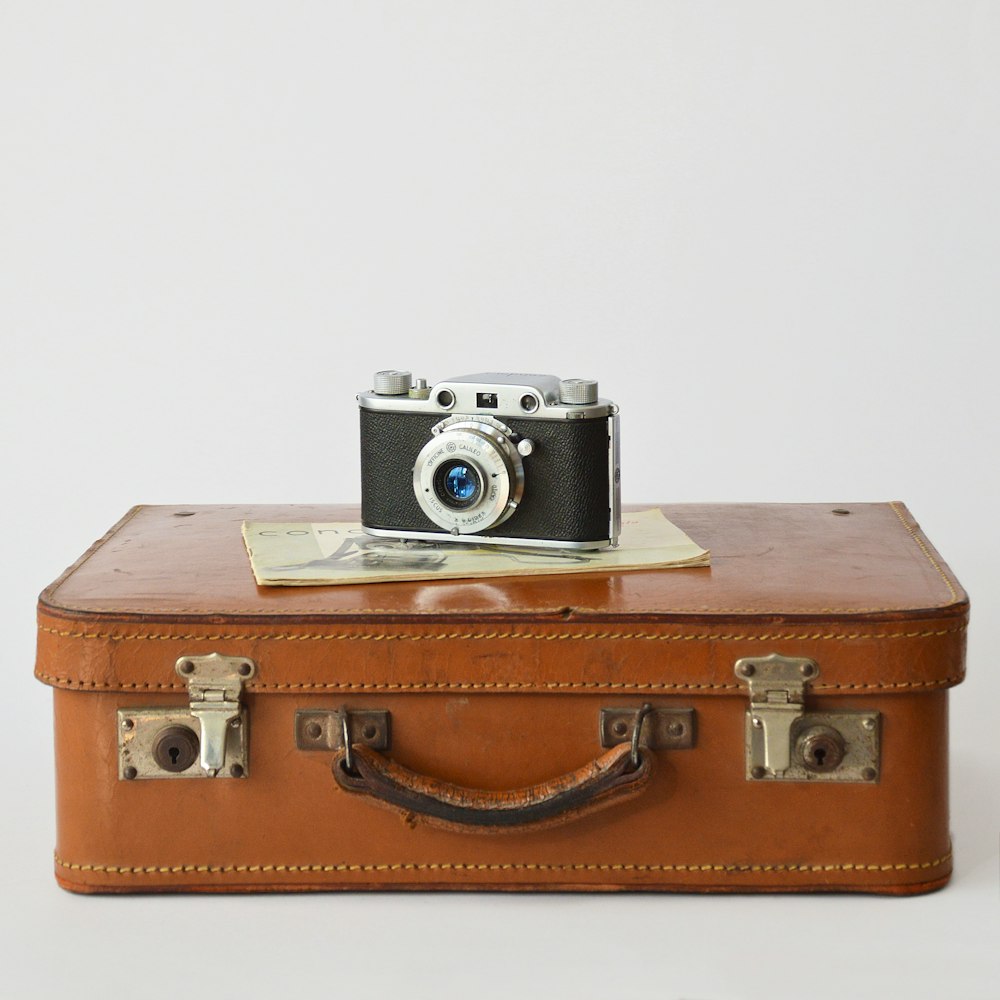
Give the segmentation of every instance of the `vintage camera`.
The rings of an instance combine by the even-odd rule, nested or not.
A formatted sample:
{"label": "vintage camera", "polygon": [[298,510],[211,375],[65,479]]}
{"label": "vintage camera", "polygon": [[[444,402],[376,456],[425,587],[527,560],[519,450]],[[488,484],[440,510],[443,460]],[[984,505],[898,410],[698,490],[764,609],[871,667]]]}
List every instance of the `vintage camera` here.
{"label": "vintage camera", "polygon": [[376,372],[373,389],[359,394],[361,434],[362,524],[367,533],[400,538],[588,549],[616,546],[620,527],[618,406],[600,398],[596,381],[541,375],[485,373],[449,379],[428,388],[425,379],[413,380],[409,371]]}

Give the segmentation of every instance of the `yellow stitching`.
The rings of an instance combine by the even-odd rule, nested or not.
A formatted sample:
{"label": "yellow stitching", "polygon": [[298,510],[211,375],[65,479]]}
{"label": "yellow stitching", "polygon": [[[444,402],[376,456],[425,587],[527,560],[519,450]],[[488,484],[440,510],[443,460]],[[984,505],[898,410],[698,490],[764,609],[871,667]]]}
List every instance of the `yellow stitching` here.
{"label": "yellow stitching", "polygon": [[[308,640],[490,640],[501,639],[558,640],[631,639],[651,641],[690,641],[695,640],[750,641],[903,639],[941,636],[965,631],[967,624],[955,628],[911,633],[795,634],[735,635],[677,635],[649,633],[456,633],[423,635],[415,634],[287,634],[198,636],[194,635],[116,635],[109,633],[73,633],[39,626],[39,630],[59,637],[121,640],[140,639],[186,641],[252,640],[256,641],[289,639]],[[536,684],[528,682],[474,682],[352,683],[348,682],[312,683],[250,683],[250,690],[473,690],[578,689],[601,690],[736,690],[738,684],[687,684],[627,682],[568,682],[555,681]],[[184,685],[149,682],[107,684],[51,675],[36,671],[38,679],[49,683],[101,690],[185,690]],[[936,680],[879,684],[837,684],[817,685],[815,690],[880,690],[947,687],[963,680],[961,675]]]}
{"label": "yellow stitching", "polygon": [[87,688],[98,691],[127,690],[166,690],[187,691],[186,685],[151,682],[120,682],[113,684],[107,684],[97,681],[53,676],[40,671],[36,670],[33,675],[42,682],[57,685]]}
{"label": "yellow stitching", "polygon": [[927,862],[884,864],[836,864],[816,865],[776,864],[751,865],[727,864],[600,864],[496,863],[403,863],[304,865],[265,864],[216,866],[212,865],[191,865],[132,867],[70,863],[55,855],[56,865],[70,870],[128,876],[151,874],[176,874],[195,873],[218,874],[375,872],[394,871],[522,871],[554,872],[577,871],[640,872],[685,872],[768,873],[785,874],[823,872],[876,872],[924,870],[944,865],[952,860],[950,852],[941,857]]}
{"label": "yellow stitching", "polygon": [[941,630],[900,633],[831,633],[783,634],[777,633],[756,635],[744,634],[670,634],[614,632],[592,633],[526,633],[508,632],[419,634],[405,633],[371,633],[355,634],[333,633],[282,633],[238,634],[221,633],[209,635],[185,634],[125,634],[61,631],[42,625],[38,626],[39,631],[66,638],[107,639],[114,641],[141,640],[174,641],[282,640],[305,641],[459,640],[464,641],[521,639],[546,641],[635,640],[662,641],[753,641],[898,639],[934,637],[963,631],[968,627],[966,623],[957,627]]}
{"label": "yellow stitching", "polygon": [[918,533],[918,526],[909,524],[904,517],[898,503],[894,501],[889,505],[910,536],[936,571],[945,584],[953,602],[958,601],[958,594],[941,566],[935,559]]}
{"label": "yellow stitching", "polygon": [[[246,686],[250,692],[274,690],[303,691],[320,690],[428,691],[439,690],[552,690],[573,689],[596,690],[665,690],[688,691],[711,690],[740,690],[742,686],[736,683],[714,684],[651,682],[577,682],[573,681],[527,682],[429,682],[327,682],[251,683]],[[932,680],[864,684],[860,683],[818,684],[811,689],[817,693],[836,690],[874,691],[904,689],[921,689],[947,687],[962,682],[964,674]],[[165,690],[186,691],[185,685],[150,682],[123,682],[111,685],[96,681],[59,677],[35,671],[36,679],[51,684],[87,688],[98,691],[133,690]]]}

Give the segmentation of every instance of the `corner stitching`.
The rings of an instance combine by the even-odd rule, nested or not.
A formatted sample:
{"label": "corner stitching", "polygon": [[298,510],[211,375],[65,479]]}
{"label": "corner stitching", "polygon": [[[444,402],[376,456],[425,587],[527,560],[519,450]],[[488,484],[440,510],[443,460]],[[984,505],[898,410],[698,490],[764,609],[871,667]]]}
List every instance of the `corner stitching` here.
{"label": "corner stitching", "polygon": [[932,555],[924,541],[918,533],[920,529],[916,523],[909,524],[904,517],[898,501],[890,501],[889,505],[911,538],[916,544],[947,587],[952,603],[957,603],[959,599],[958,594],[942,567]]}

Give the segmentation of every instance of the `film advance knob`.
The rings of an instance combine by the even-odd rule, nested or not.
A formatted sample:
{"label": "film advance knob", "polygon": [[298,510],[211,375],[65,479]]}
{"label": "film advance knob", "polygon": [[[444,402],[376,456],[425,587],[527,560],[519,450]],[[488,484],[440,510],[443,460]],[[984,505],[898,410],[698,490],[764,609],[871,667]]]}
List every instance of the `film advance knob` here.
{"label": "film advance knob", "polygon": [[407,371],[386,370],[375,373],[373,383],[373,391],[379,395],[395,396],[408,394],[412,384],[412,373]]}
{"label": "film advance knob", "polygon": [[597,380],[579,379],[566,379],[560,381],[560,403],[574,405],[584,405],[596,403],[598,399],[598,384]]}

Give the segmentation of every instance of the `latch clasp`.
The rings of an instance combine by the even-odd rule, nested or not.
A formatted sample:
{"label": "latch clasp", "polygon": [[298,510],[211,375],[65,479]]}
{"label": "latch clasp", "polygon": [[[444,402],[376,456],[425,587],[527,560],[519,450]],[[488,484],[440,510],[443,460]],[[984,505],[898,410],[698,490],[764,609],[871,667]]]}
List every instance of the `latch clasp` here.
{"label": "latch clasp", "polygon": [[258,672],[255,662],[249,658],[212,653],[207,655],[185,655],[176,660],[175,671],[185,682],[188,693],[187,705],[139,706],[118,709],[117,714],[119,780],[228,778],[241,779],[248,777],[248,713],[242,698],[244,684]]}
{"label": "latch clasp", "polygon": [[765,657],[748,657],[738,660],[735,667],[736,675],[750,686],[751,726],[761,732],[763,757],[762,764],[766,771],[777,776],[788,770],[791,762],[791,733],[793,724],[803,715],[806,684],[818,676],[819,670],[815,661],[805,658],[793,658],[772,654]]}
{"label": "latch clasp", "polygon": [[807,710],[806,699],[809,685],[819,677],[819,667],[813,659],[771,654],[767,656],[740,658],[735,665],[736,676],[749,687],[750,705],[746,717],[746,776],[748,780],[861,782],[874,782],[878,780],[880,752],[880,713],[854,710],[828,711]]}
{"label": "latch clasp", "polygon": [[249,658],[224,656],[216,652],[202,656],[185,656],[177,660],[175,669],[179,676],[186,680],[189,692],[190,714],[199,721],[200,729],[200,767],[213,778],[225,765],[228,728],[232,720],[240,717],[243,684],[254,676],[257,665]]}

